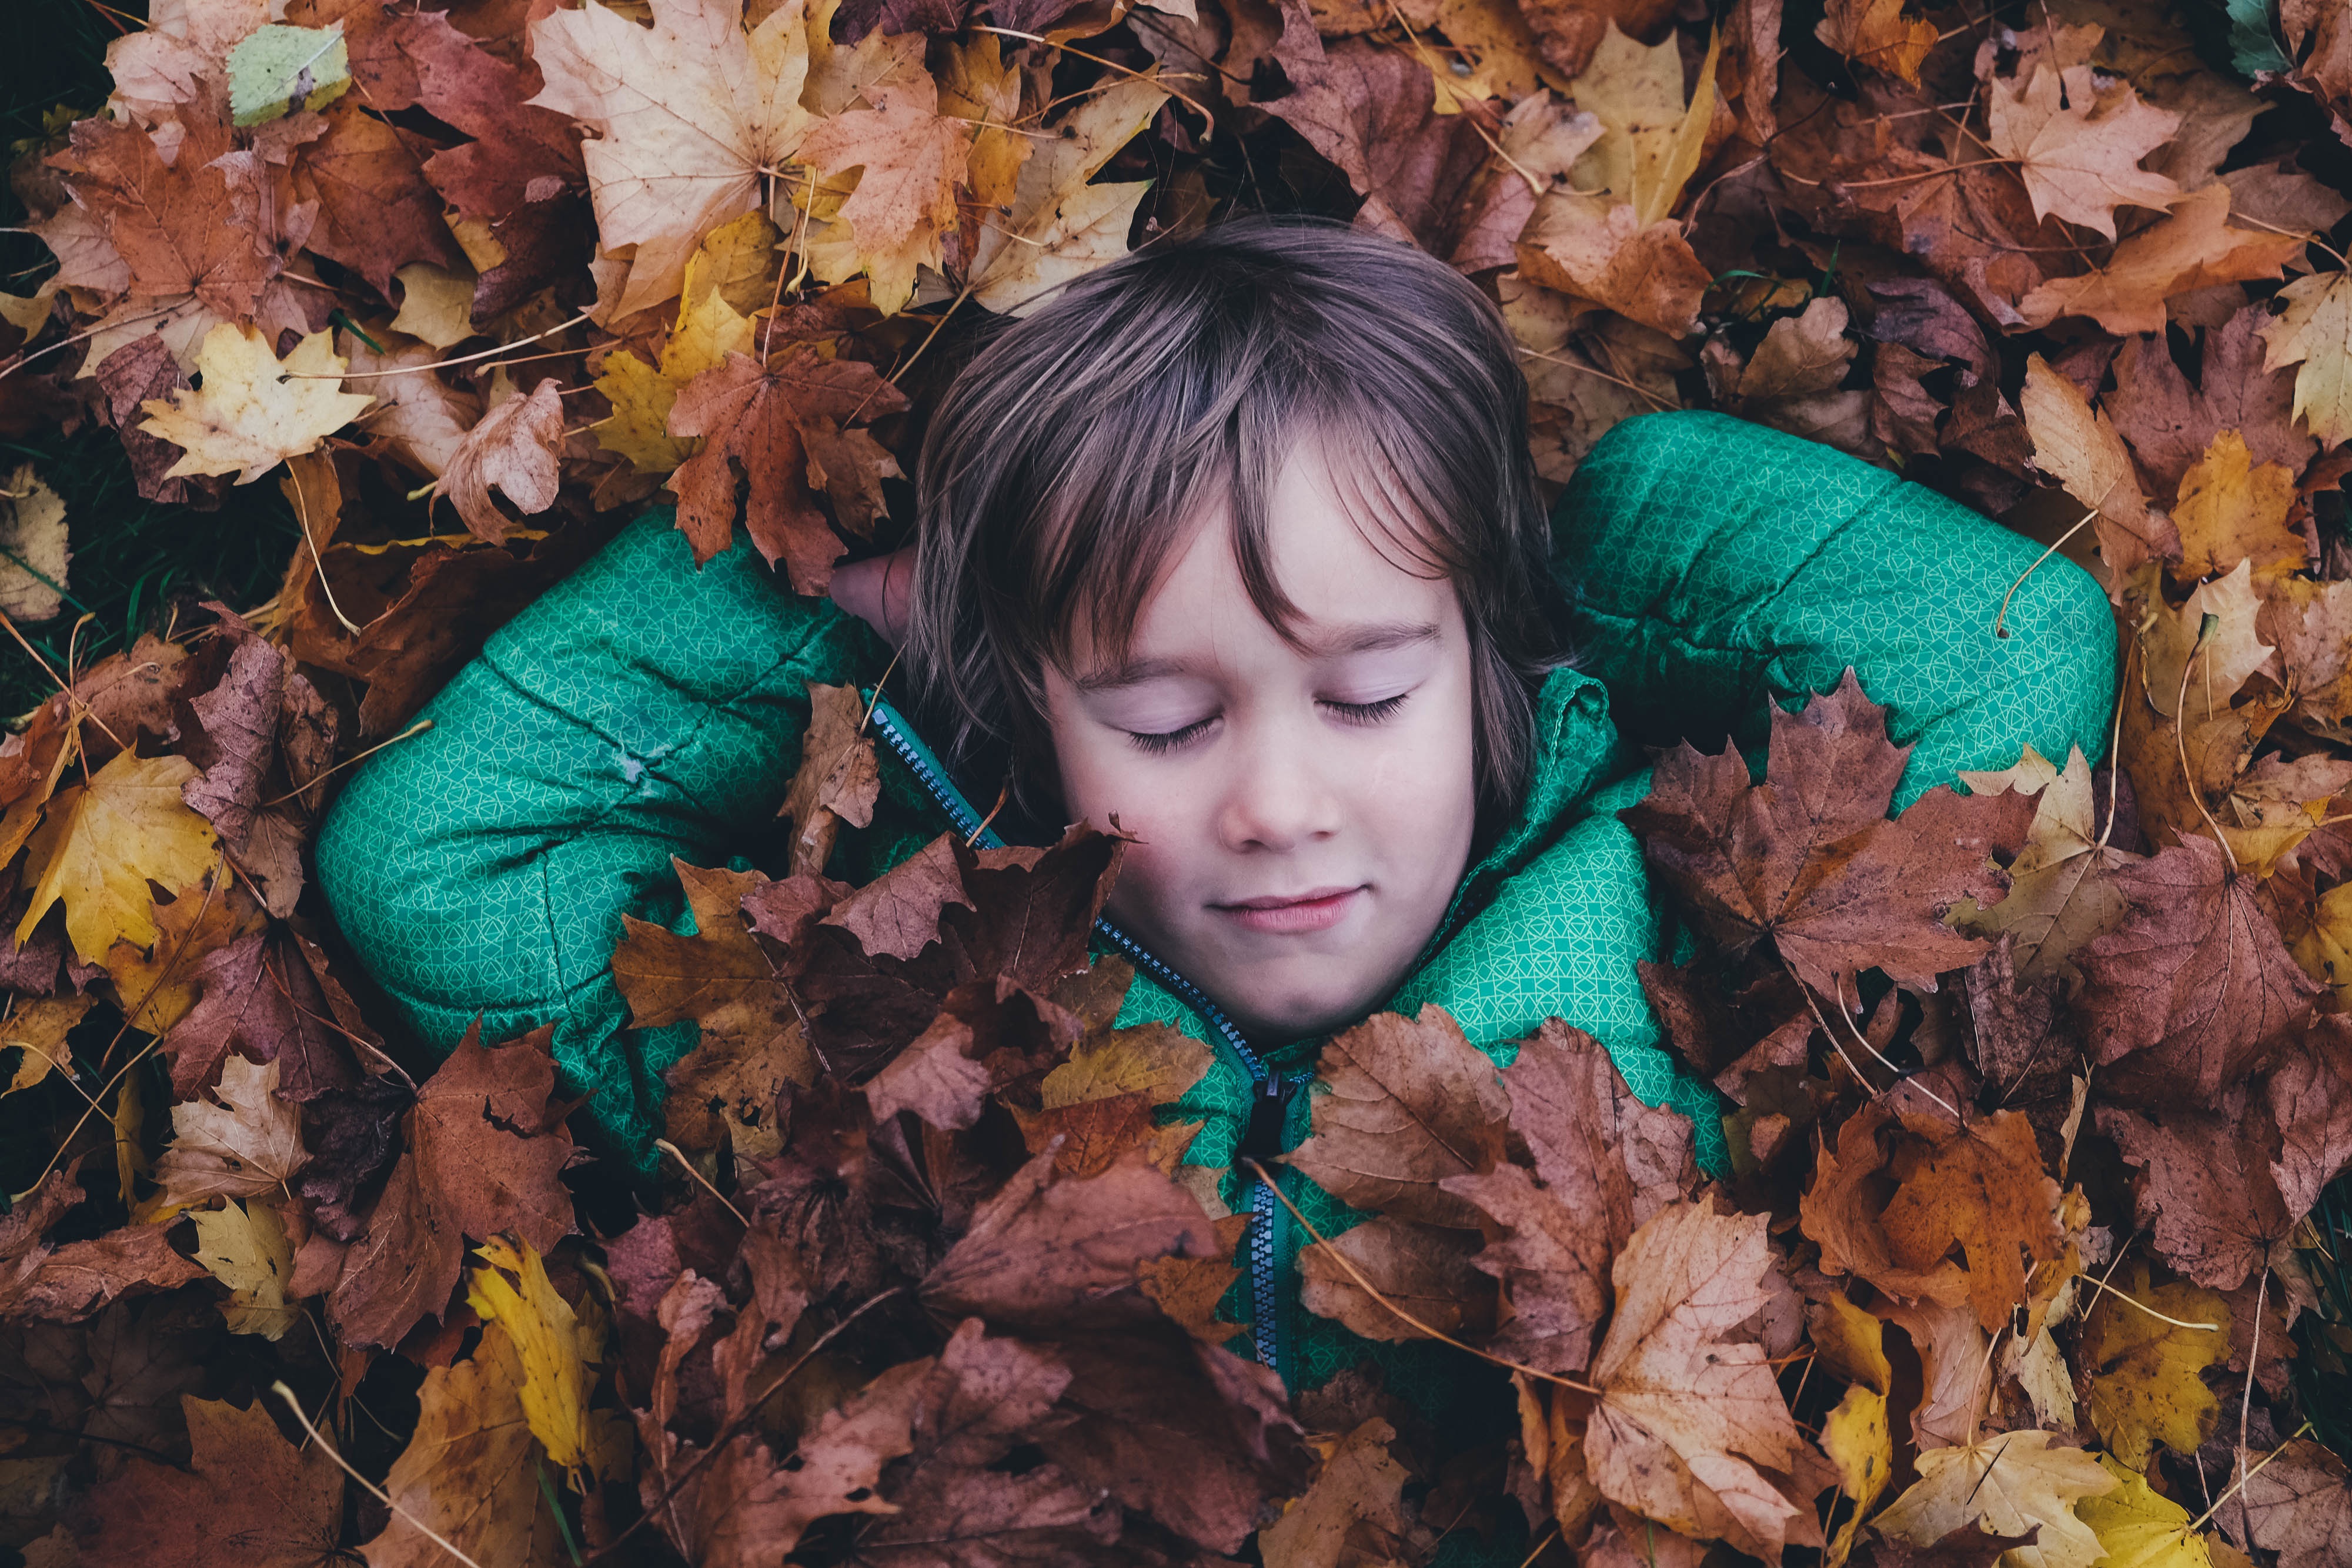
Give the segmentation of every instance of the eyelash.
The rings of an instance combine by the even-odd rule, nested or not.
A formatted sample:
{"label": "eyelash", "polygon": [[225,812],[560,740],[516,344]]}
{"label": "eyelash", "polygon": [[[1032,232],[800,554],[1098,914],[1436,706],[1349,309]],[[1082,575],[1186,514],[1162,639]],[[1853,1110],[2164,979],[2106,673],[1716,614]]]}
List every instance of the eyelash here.
{"label": "eyelash", "polygon": [[[1213,715],[1170,732],[1129,732],[1130,740],[1141,750],[1150,755],[1163,755],[1181,747],[1202,733],[1214,719]],[[1329,702],[1323,705],[1338,712],[1345,721],[1352,724],[1375,725],[1391,716],[1403,706],[1409,692],[1365,704]]]}

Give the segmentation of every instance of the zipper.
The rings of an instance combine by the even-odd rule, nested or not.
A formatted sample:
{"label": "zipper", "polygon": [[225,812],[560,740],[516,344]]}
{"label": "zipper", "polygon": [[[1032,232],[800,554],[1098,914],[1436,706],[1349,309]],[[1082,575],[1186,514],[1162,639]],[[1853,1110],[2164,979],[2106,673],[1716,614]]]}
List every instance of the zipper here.
{"label": "zipper", "polygon": [[[1107,917],[1096,921],[1095,931],[1107,944],[1205,1019],[1251,1082],[1251,1109],[1236,1159],[1246,1154],[1263,1161],[1283,1152],[1283,1134],[1289,1100],[1312,1075],[1310,1069],[1279,1075],[1249,1046],[1239,1030],[1201,990]],[[1003,848],[1003,841],[982,819],[937,759],[896,710],[869,690],[870,723],[887,747],[944,812],[958,833],[984,848]],[[1268,1181],[1253,1183],[1249,1249],[1254,1347],[1260,1363],[1282,1375],[1276,1228],[1285,1214]]]}

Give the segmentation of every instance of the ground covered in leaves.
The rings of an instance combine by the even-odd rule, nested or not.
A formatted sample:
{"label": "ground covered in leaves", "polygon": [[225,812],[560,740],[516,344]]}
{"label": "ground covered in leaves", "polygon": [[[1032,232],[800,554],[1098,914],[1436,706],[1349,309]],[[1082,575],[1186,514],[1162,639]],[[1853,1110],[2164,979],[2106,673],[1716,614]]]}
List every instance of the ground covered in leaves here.
{"label": "ground covered in leaves", "polygon": [[[1899,0],[96,0],[111,96],[58,106],[10,169],[37,251],[0,304],[0,430],[102,450],[147,504],[205,510],[275,486],[301,536],[273,599],[146,602],[121,648],[75,613],[79,478],[28,464],[0,478],[0,591],[16,679],[48,695],[0,743],[0,1551],[32,1564],[1099,1563],[1419,1564],[1517,1521],[1538,1563],[2318,1568],[2352,1560],[2345,1169],[2352,1148],[2352,552],[2339,486],[2352,455],[2352,287],[2339,245],[2352,178],[2352,20],[2323,0],[2075,0],[1910,13]],[[638,1024],[699,1020],[703,1046],[677,1068],[658,1191],[581,1149],[543,1037],[421,1052],[394,1029],[307,881],[307,841],[345,766],[384,743],[500,621],[656,498],[707,558],[742,530],[794,590],[821,592],[838,558],[898,543],[924,413],[978,323],[1157,235],[1251,209],[1327,212],[1412,240],[1491,289],[1522,346],[1548,482],[1633,413],[1713,406],[1895,466],[2083,560],[2110,591],[2124,658],[2111,768],[2032,756],[1885,815],[1903,758],[1853,686],[1776,717],[1764,784],[1734,756],[1668,751],[1632,821],[1699,956],[1643,975],[1675,1051],[1723,1092],[1733,1177],[1702,1181],[1688,1123],[1637,1103],[1590,1038],[1548,1024],[1499,1072],[1439,1013],[1374,1019],[1328,1045],[1304,1172],[1374,1218],[1303,1255],[1307,1307],[1379,1340],[1440,1334],[1511,1376],[1517,1435],[1456,1454],[1365,1372],[1287,1402],[1218,1312],[1244,1224],[1156,1111],[1206,1069],[1205,1048],[1166,1030],[1110,1029],[1128,976],[1085,949],[1120,846],[1081,831],[1048,850],[975,851],[948,839],[865,888],[825,879],[825,848],[874,779],[851,694],[835,694],[764,872],[680,867],[698,936],[633,925],[614,960]]]}

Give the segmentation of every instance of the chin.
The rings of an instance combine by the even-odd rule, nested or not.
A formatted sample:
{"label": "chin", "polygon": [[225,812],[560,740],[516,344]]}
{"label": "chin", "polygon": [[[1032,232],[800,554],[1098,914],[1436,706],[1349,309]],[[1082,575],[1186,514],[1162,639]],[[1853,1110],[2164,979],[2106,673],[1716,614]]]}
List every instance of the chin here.
{"label": "chin", "polygon": [[1246,1032],[1270,1039],[1299,1040],[1337,1033],[1361,1021],[1376,1007],[1378,995],[1367,999],[1318,996],[1291,997],[1262,1009],[1252,1009]]}

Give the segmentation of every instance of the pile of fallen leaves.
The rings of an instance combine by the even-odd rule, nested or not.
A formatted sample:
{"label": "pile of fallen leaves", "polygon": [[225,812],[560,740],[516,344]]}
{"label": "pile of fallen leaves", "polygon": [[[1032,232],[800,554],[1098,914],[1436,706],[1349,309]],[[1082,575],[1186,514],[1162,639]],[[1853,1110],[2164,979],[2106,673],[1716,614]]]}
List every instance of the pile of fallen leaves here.
{"label": "pile of fallen leaves", "polygon": [[[0,415],[115,429],[141,495],[197,506],[268,477],[304,531],[279,594],[262,605],[175,602],[135,645],[90,662],[65,629],[74,522],[32,465],[0,487],[0,608],[58,690],[0,743],[0,1549],[33,1564],[768,1563],[1421,1563],[1470,1538],[1526,1541],[1535,1562],[2180,1568],[2352,1560],[2346,1166],[2352,1151],[2352,549],[2338,486],[2352,453],[2352,277],[2332,239],[2352,204],[2352,21],[2318,0],[2166,10],[2118,0],[1906,13],[1901,1],[1664,0],[156,0],[111,49],[111,99],[61,107],[11,175],[53,260],[0,301]],[[1710,405],[1900,468],[2092,566],[2114,599],[2124,656],[2112,768],[2032,755],[1885,816],[1904,757],[1853,687],[1776,716],[1765,783],[1735,757],[1667,752],[1633,821],[1697,956],[1643,974],[1675,1051],[1725,1094],[1732,1176],[1703,1181],[1687,1122],[1638,1103],[1591,1039],[1549,1024],[1496,1071],[1440,1013],[1376,1019],[1327,1045],[1303,1171],[1370,1217],[1302,1256],[1307,1308],[1382,1341],[1441,1335],[1517,1392],[1517,1435],[1456,1453],[1366,1367],[1295,1402],[1232,1346],[1243,1227],[1160,1113],[1209,1067],[1206,1047],[1166,1030],[1112,1030],[1127,972],[1086,949],[1121,846],[1082,831],[1045,851],[938,843],[865,888],[823,876],[842,780],[873,779],[849,693],[792,793],[793,850],[768,872],[680,868],[698,935],[633,925],[613,961],[639,1026],[698,1020],[703,1043],[674,1070],[659,1194],[575,1146],[544,1038],[467,1044],[437,1061],[394,1029],[307,881],[307,842],[349,763],[387,743],[493,627],[657,497],[707,559],[742,530],[799,591],[822,591],[838,558],[898,543],[921,417],[977,325],[1136,245],[1244,208],[1320,210],[1410,238],[1490,288],[1526,352],[1540,470],[1554,484],[1620,418]]]}

